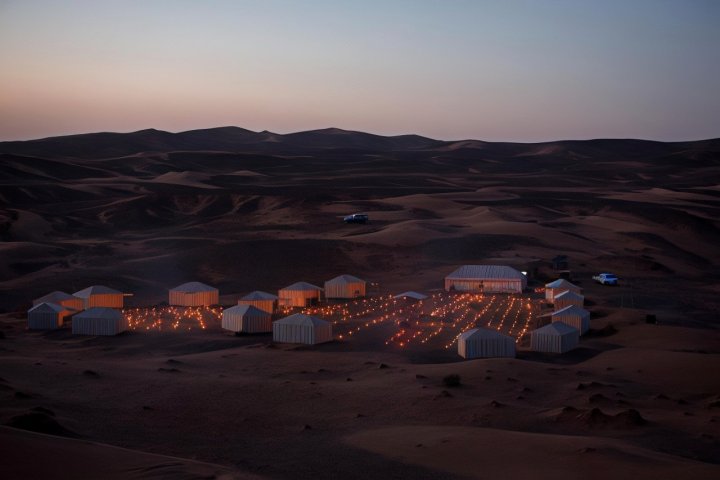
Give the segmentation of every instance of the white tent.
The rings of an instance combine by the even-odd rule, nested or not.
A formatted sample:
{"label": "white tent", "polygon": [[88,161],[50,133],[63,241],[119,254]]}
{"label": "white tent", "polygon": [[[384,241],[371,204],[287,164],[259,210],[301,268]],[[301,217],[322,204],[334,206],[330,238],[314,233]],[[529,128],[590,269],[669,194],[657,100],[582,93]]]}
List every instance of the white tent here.
{"label": "white tent", "polygon": [[294,314],[276,321],[272,324],[273,336],[273,341],[281,343],[292,343],[315,344],[329,342],[333,340],[331,323],[312,316],[301,314]]}
{"label": "white tent", "polygon": [[423,300],[429,298],[425,295],[414,291],[408,291],[395,295],[395,297],[393,298],[400,299]]}
{"label": "white tent", "polygon": [[169,290],[169,304],[179,306],[206,306],[219,304],[219,292],[217,288],[207,285],[203,283],[194,281],[182,284]]}
{"label": "white tent", "polygon": [[61,291],[55,291],[34,300],[33,301],[34,306],[44,303],[52,303],[66,307],[80,312],[84,307],[82,299]]}
{"label": "white tent", "polygon": [[516,352],[515,347],[515,339],[498,331],[485,328],[474,328],[462,333],[458,339],[458,354],[464,358],[468,359],[477,358],[504,357],[515,357]]}
{"label": "white tent", "polygon": [[271,314],[252,305],[236,305],[223,311],[221,324],[222,328],[228,330],[236,332],[253,333],[270,332],[273,330],[272,325]]}
{"label": "white tent", "polygon": [[65,317],[71,313],[66,307],[58,304],[46,302],[34,306],[27,312],[28,318],[28,328],[34,330],[55,329],[59,328],[63,325]]}
{"label": "white tent", "polygon": [[527,277],[516,269],[508,266],[482,265],[465,265],[458,268],[449,275],[445,277],[445,291],[454,290],[464,292],[509,293],[521,293],[527,284]]}
{"label": "white tent", "polygon": [[278,299],[276,295],[261,291],[254,291],[244,296],[238,301],[238,305],[251,305],[259,309],[270,313],[274,313],[277,307]]}
{"label": "white tent", "polygon": [[583,307],[584,303],[584,296],[573,291],[566,291],[559,294],[554,297],[554,306],[555,310],[559,310],[568,306],[573,305],[580,307]]}
{"label": "white tent", "polygon": [[351,275],[343,274],[325,282],[324,286],[326,298],[349,298],[364,297],[366,294],[366,282],[359,278]]}
{"label": "white tent", "polygon": [[575,305],[570,305],[560,310],[556,311],[551,314],[552,322],[562,322],[579,330],[581,336],[588,331],[590,326],[590,313],[586,310]]}
{"label": "white tent", "polygon": [[535,351],[553,353],[564,353],[573,349],[578,345],[580,333],[578,329],[560,321],[557,321],[544,326],[531,332],[531,349]]}
{"label": "white tent", "polygon": [[549,303],[554,303],[555,297],[567,291],[572,291],[578,294],[582,293],[582,289],[578,286],[564,279],[559,279],[545,285],[545,291],[546,301]]}
{"label": "white tent", "polygon": [[306,282],[297,282],[281,289],[278,291],[279,305],[287,307],[305,307],[319,302],[322,288]]}
{"label": "white tent", "polygon": [[73,296],[80,298],[83,302],[83,308],[101,307],[116,308],[122,309],[124,304],[124,294],[121,292],[111,288],[101,285],[95,285],[74,293]]}
{"label": "white tent", "polygon": [[72,320],[72,333],[82,335],[116,335],[128,329],[128,321],[120,311],[116,309],[104,307],[94,307],[75,315]]}

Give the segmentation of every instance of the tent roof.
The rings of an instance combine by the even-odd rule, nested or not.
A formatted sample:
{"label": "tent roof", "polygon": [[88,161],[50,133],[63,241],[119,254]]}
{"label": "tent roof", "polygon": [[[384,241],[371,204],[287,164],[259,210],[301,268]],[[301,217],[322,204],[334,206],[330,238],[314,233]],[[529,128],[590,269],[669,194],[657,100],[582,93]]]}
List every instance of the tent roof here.
{"label": "tent roof", "polygon": [[262,291],[254,291],[242,297],[240,300],[248,300],[246,301],[255,300],[277,300],[278,298],[276,295]]}
{"label": "tent roof", "polygon": [[64,300],[78,298],[65,292],[61,291],[54,291],[50,293],[38,298],[33,301],[36,303],[44,303],[46,302],[51,303],[55,303]]}
{"label": "tent roof", "polygon": [[568,290],[554,297],[557,301],[559,299],[562,300],[568,299],[583,300],[584,296],[580,294],[574,292],[570,290]]}
{"label": "tent roof", "polygon": [[113,320],[122,318],[122,314],[119,310],[111,308],[105,307],[94,307],[77,314],[72,318],[94,318],[111,319]]}
{"label": "tent roof", "polygon": [[293,325],[312,326],[316,327],[330,325],[330,323],[326,321],[313,316],[298,313],[285,317],[274,322],[275,323],[285,325]]}
{"label": "tent roof", "polygon": [[317,286],[306,282],[300,281],[302,282],[297,282],[293,284],[283,288],[281,290],[301,291],[312,290],[317,290],[322,292],[323,288]]}
{"label": "tent roof", "polygon": [[63,311],[68,311],[68,309],[60,305],[53,303],[48,302],[44,302],[35,306],[28,310],[28,313],[32,312],[37,313],[59,313]]}
{"label": "tent roof", "polygon": [[261,310],[254,306],[250,305],[236,305],[234,306],[223,310],[223,313],[228,312],[241,315],[256,316],[260,316],[269,317],[271,314],[262,310]]}
{"label": "tent roof", "polygon": [[484,265],[463,265],[454,271],[445,278],[450,279],[523,279],[525,275],[513,268],[508,266]]}
{"label": "tent roof", "polygon": [[551,316],[555,316],[561,314],[574,314],[582,316],[589,316],[589,312],[583,308],[579,307],[576,305],[570,305],[552,313]]}
{"label": "tent roof", "polygon": [[561,336],[570,334],[574,334],[579,331],[575,328],[562,322],[554,322],[535,330],[532,333],[536,332],[556,336]]}
{"label": "tent roof", "polygon": [[578,286],[564,279],[558,279],[545,285],[546,288],[559,288],[563,287],[570,288],[579,288]]}
{"label": "tent roof", "polygon": [[86,298],[92,295],[99,294],[123,294],[119,291],[102,285],[94,285],[74,293],[73,296],[82,298]]}
{"label": "tent roof", "polygon": [[365,281],[357,277],[347,274],[342,274],[324,283],[329,284],[338,284],[357,283],[362,282],[360,283],[365,283]]}
{"label": "tent roof", "polygon": [[200,282],[194,281],[185,283],[171,289],[169,291],[175,292],[192,293],[213,291],[217,291],[218,289]]}
{"label": "tent roof", "polygon": [[412,298],[418,300],[422,300],[428,298],[426,295],[413,291],[408,291],[395,295],[394,299],[395,298]]}
{"label": "tent roof", "polygon": [[478,339],[484,338],[487,339],[510,339],[514,341],[512,337],[501,333],[496,330],[492,329],[482,328],[473,328],[462,333],[459,338],[463,340]]}

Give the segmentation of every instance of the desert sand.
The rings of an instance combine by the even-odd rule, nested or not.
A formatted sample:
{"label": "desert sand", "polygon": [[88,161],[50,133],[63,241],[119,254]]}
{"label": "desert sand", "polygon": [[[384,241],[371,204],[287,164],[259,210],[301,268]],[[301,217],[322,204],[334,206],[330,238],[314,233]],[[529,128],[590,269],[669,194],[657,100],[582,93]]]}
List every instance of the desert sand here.
{"label": "desert sand", "polygon": [[[151,130],[127,134],[96,134],[0,144],[0,424],[0,467],[14,478],[136,478],[518,478],[717,478],[720,474],[720,336],[717,328],[720,219],[720,141],[665,143],[625,140],[508,144],[473,141],[441,142],[416,136],[382,137],[334,129],[285,135],[225,128],[173,134]],[[253,289],[272,291],[299,280],[317,284],[345,272],[378,284],[369,292],[385,295],[411,289],[433,294],[442,289],[443,277],[460,264],[475,263],[507,264],[529,272],[531,290],[556,277],[548,261],[557,254],[569,255],[573,281],[585,290],[592,328],[577,350],[561,356],[532,353],[522,347],[516,359],[463,360],[433,343],[406,348],[384,342],[396,327],[389,325],[314,347],[273,345],[269,334],[236,337],[214,326],[186,331],[132,331],[109,338],[72,336],[68,329],[37,333],[26,330],[25,312],[34,298],[57,289],[72,292],[96,283],[129,292],[128,307],[143,307],[167,302],[167,288],[195,279],[218,287],[226,306]],[[616,289],[593,284],[591,275],[609,269],[623,279]],[[367,212],[372,220],[368,225],[344,225],[342,215]],[[444,376],[461,375],[460,387],[445,387]],[[660,325],[645,324],[647,314],[656,314]],[[55,470],[36,460],[44,455]]]}

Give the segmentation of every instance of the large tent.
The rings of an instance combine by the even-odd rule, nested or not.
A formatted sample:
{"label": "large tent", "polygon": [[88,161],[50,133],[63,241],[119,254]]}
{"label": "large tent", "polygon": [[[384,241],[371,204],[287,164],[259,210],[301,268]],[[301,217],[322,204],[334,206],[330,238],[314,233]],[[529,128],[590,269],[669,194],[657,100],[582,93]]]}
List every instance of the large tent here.
{"label": "large tent", "polygon": [[128,322],[121,311],[112,308],[102,307],[94,307],[75,315],[72,319],[72,333],[80,335],[116,335],[128,329]]}
{"label": "large tent", "polygon": [[74,293],[73,296],[80,298],[83,302],[83,308],[101,307],[116,308],[122,309],[124,304],[124,294],[121,292],[111,288],[101,285],[94,285]]}
{"label": "large tent", "polygon": [[573,305],[580,307],[584,307],[584,296],[573,291],[566,291],[559,294],[554,297],[554,306],[555,310],[559,310],[568,306]]}
{"label": "large tent", "polygon": [[516,352],[515,345],[515,339],[498,331],[485,328],[476,328],[463,332],[458,339],[458,354],[466,359],[479,358],[504,357],[515,357]]}
{"label": "large tent", "polygon": [[567,291],[572,291],[578,294],[582,293],[582,289],[578,286],[564,279],[559,279],[545,285],[545,296],[548,303],[554,303],[555,297]]}
{"label": "large tent", "polygon": [[34,300],[32,305],[36,306],[43,303],[53,303],[59,305],[78,311],[83,310],[84,306],[82,299],[61,291],[55,291]]}
{"label": "large tent", "polygon": [[538,352],[559,353],[564,353],[573,349],[578,345],[580,333],[578,329],[560,321],[557,321],[544,326],[531,332],[531,349]]}
{"label": "large tent", "polygon": [[200,282],[193,281],[180,285],[169,290],[169,304],[179,306],[206,306],[219,304],[219,293],[218,289]]}
{"label": "large tent", "polygon": [[234,332],[255,333],[270,332],[273,330],[272,325],[272,317],[271,313],[260,309],[252,305],[236,305],[223,311],[221,325],[223,329],[229,330]]}
{"label": "large tent", "polygon": [[63,325],[65,317],[71,314],[67,307],[58,304],[46,302],[47,303],[41,303],[29,309],[27,313],[28,317],[28,328],[34,330],[57,329]]}
{"label": "large tent", "polygon": [[510,266],[480,265],[465,265],[458,268],[449,275],[445,277],[445,290],[449,291],[453,290],[465,292],[506,293],[521,293],[527,284],[527,277],[523,274]]}
{"label": "large tent", "polygon": [[261,310],[263,310],[269,313],[274,313],[277,307],[278,299],[276,295],[261,291],[254,291],[244,296],[238,301],[238,305],[251,305]]}
{"label": "large tent", "polygon": [[581,336],[588,331],[590,326],[590,313],[586,310],[575,305],[571,305],[554,312],[551,315],[552,322],[562,322],[579,330]]}
{"label": "large tent", "polygon": [[278,290],[279,306],[290,307],[306,307],[318,303],[320,299],[322,288],[306,282],[298,282]]}
{"label": "large tent", "polygon": [[324,287],[326,298],[337,298],[346,299],[360,297],[364,297],[366,294],[366,281],[351,275],[343,274],[325,282]]}
{"label": "large tent", "polygon": [[273,342],[287,343],[315,344],[333,341],[332,330],[332,324],[319,318],[303,314],[294,314],[276,321],[272,324],[273,338]]}

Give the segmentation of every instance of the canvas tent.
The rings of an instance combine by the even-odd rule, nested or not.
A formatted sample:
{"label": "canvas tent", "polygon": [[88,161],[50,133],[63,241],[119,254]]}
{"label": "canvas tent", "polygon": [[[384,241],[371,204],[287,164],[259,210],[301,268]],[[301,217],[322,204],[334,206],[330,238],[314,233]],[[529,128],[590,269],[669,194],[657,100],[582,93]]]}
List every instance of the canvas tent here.
{"label": "canvas tent", "polygon": [[566,291],[559,294],[554,297],[554,302],[553,302],[555,310],[559,310],[568,306],[573,305],[580,307],[583,307],[584,303],[584,296],[580,294],[576,293],[572,291]]}
{"label": "canvas tent", "polygon": [[347,299],[359,297],[364,297],[366,294],[366,282],[359,278],[351,275],[343,274],[325,282],[324,286],[325,296],[327,298],[332,298]]}
{"label": "canvas tent", "polygon": [[223,329],[229,330],[235,332],[253,333],[272,332],[272,326],[271,314],[252,305],[236,305],[223,311],[221,325]]}
{"label": "canvas tent", "polygon": [[206,306],[219,304],[219,293],[218,289],[200,282],[193,281],[180,285],[169,290],[169,304],[177,306]]}
{"label": "canvas tent", "polygon": [[484,328],[473,328],[462,333],[458,339],[458,354],[466,359],[479,358],[504,357],[515,357],[516,352],[515,347],[515,339],[507,335],[501,333],[495,330]]}
{"label": "canvas tent", "polygon": [[251,305],[261,310],[263,310],[271,314],[275,312],[278,302],[278,296],[262,291],[254,291],[244,296],[238,301],[238,305]]}
{"label": "canvas tent", "polygon": [[544,326],[531,332],[531,349],[538,352],[557,353],[564,353],[573,349],[578,345],[580,333],[578,329],[560,321],[557,321]]}
{"label": "canvas tent", "polygon": [[579,330],[581,336],[588,331],[590,326],[590,313],[586,310],[575,305],[571,305],[554,312],[551,315],[552,322],[562,322]]}
{"label": "canvas tent", "polygon": [[318,303],[320,299],[322,288],[306,282],[298,282],[278,290],[278,301],[280,306],[291,307],[306,307]]}
{"label": "canvas tent", "polygon": [[124,294],[121,292],[111,288],[101,285],[94,285],[74,293],[73,296],[80,298],[83,302],[83,308],[86,309],[94,307],[102,307],[122,309],[124,304]]}
{"label": "canvas tent", "polygon": [[36,306],[43,303],[52,303],[66,307],[70,309],[78,311],[83,310],[83,300],[77,297],[61,291],[55,291],[34,300],[32,305]]}
{"label": "canvas tent", "polygon": [[407,291],[396,295],[395,296],[394,298],[398,299],[413,300],[423,300],[428,298],[427,295],[422,294],[418,292],[412,291]]}
{"label": "canvas tent", "polygon": [[545,295],[547,303],[554,303],[555,297],[567,291],[571,291],[575,293],[580,294],[582,289],[576,285],[564,279],[559,279],[545,285]]}
{"label": "canvas tent", "polygon": [[454,290],[464,292],[509,293],[521,293],[527,284],[527,279],[525,275],[513,268],[508,266],[482,265],[465,265],[458,268],[449,275],[445,277],[445,290],[448,291]]}
{"label": "canvas tent", "polygon": [[29,309],[27,313],[28,317],[28,328],[32,330],[36,330],[55,329],[59,328],[63,325],[65,317],[72,313],[64,306],[58,304],[46,302],[47,303],[41,303]]}
{"label": "canvas tent", "polygon": [[116,335],[128,329],[128,321],[119,310],[106,307],[93,307],[75,315],[72,319],[72,333],[80,335]]}
{"label": "canvas tent", "polygon": [[332,324],[316,317],[302,314],[294,314],[276,321],[272,324],[273,338],[273,342],[288,343],[317,344],[332,341]]}

